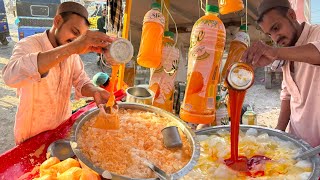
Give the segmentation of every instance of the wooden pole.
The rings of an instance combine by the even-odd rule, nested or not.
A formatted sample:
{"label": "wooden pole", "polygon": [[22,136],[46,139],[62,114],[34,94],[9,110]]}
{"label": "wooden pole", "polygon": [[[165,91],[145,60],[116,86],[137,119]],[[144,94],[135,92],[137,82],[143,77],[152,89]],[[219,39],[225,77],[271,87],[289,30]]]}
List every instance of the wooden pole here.
{"label": "wooden pole", "polygon": [[126,0],[126,4],[124,18],[123,28],[122,33],[122,37],[126,39],[128,39],[129,30],[130,26],[131,8],[132,4],[132,0]]}
{"label": "wooden pole", "polygon": [[[124,20],[122,32],[122,38],[128,39],[129,32],[130,28],[130,20],[131,14],[132,0],[126,0],[126,4],[124,16]],[[123,81],[125,74],[125,64],[121,64],[120,66],[119,73],[119,80],[117,85],[117,89],[121,89],[123,85]],[[134,78],[134,75],[133,77],[130,78]]]}

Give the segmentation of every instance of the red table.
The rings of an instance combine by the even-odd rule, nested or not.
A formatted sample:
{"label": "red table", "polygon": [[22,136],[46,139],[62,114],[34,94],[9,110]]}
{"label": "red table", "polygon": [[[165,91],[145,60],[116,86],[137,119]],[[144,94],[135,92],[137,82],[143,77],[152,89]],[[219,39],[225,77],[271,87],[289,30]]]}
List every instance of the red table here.
{"label": "red table", "polygon": [[67,138],[71,128],[75,121],[84,113],[92,108],[96,106],[95,103],[92,103],[74,113],[71,117],[55,129],[48,131],[42,133],[29,139],[18,145],[12,149],[0,155],[0,180],[23,179],[31,179],[39,175],[38,169],[40,164],[46,160],[46,152],[49,145],[56,140],[61,139]]}

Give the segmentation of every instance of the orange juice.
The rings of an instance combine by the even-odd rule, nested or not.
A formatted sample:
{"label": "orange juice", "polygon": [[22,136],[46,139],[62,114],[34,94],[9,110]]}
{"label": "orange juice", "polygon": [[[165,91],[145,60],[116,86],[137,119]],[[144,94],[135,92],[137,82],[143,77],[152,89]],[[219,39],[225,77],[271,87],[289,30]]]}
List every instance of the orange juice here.
{"label": "orange juice", "polygon": [[246,32],[247,32],[247,26],[245,25],[241,25],[240,27],[240,31],[236,34],[235,38],[230,44],[230,46],[228,56],[222,72],[222,79],[224,82],[226,74],[228,67],[235,62],[239,62],[242,56],[242,55],[249,45],[250,41],[250,37],[249,36]]}
{"label": "orange juice", "polygon": [[[110,80],[110,87],[114,87],[118,77],[117,76],[120,66],[121,65],[113,65],[112,68],[112,74]],[[108,107],[112,107],[115,103],[114,88],[111,88],[110,91],[110,96],[108,101],[106,105]]]}
{"label": "orange juice", "polygon": [[219,0],[219,5],[220,13],[223,14],[228,14],[230,13],[239,11],[243,9],[244,8],[244,4],[243,4],[242,0]]}
{"label": "orange juice", "polygon": [[157,107],[161,108],[171,113],[173,109],[173,104],[174,82],[176,77],[179,59],[180,56],[179,49],[175,47],[175,43],[173,39],[175,34],[167,30],[164,34],[162,49],[162,61],[160,65],[152,72],[150,80],[150,85],[149,89],[153,91],[155,94],[153,105]]}
{"label": "orange juice", "polygon": [[161,61],[162,45],[162,40],[164,32],[164,27],[165,21],[164,17],[161,13],[160,11],[160,7],[161,7],[159,3],[153,3],[152,5],[152,9],[147,12],[144,18],[139,52],[137,58],[137,60],[138,64],[144,67],[151,68],[156,68],[160,65]]}
{"label": "orange juice", "polygon": [[206,14],[197,21],[193,27],[191,35],[190,46],[188,57],[188,67],[187,84],[185,97],[180,110],[180,118],[187,122],[201,124],[209,124],[213,122],[215,118],[217,86],[219,81],[219,71],[225,44],[226,33],[224,25],[221,20],[217,17],[219,10],[217,6],[206,5]]}

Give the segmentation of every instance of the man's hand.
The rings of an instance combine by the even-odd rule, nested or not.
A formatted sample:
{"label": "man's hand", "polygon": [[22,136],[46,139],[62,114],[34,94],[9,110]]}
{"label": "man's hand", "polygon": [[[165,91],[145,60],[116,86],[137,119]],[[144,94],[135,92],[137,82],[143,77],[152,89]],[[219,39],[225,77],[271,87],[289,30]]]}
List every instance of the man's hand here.
{"label": "man's hand", "polygon": [[106,104],[110,96],[110,94],[105,90],[100,88],[96,88],[98,89],[94,92],[93,97],[97,105],[97,106],[101,104]]}
{"label": "man's hand", "polygon": [[92,31],[88,30],[86,33],[80,36],[72,42],[71,41],[70,46],[75,54],[85,54],[89,52],[95,52],[99,53],[103,52],[101,48],[105,48],[116,39],[108,36],[104,33],[97,31]]}
{"label": "man's hand", "polygon": [[276,129],[280,130],[285,131],[287,127],[290,120],[291,111],[290,106],[290,100],[282,100],[281,102],[281,106],[280,113],[278,121],[276,128]]}
{"label": "man's hand", "polygon": [[87,83],[89,84],[84,85],[81,90],[81,94],[84,96],[89,97],[93,97],[97,105],[102,104],[108,103],[107,102],[110,96],[109,92],[99,87],[95,87],[92,83]]}
{"label": "man's hand", "polygon": [[253,67],[263,67],[268,65],[275,61],[277,58],[277,49],[267,45],[260,41],[253,43],[253,45],[246,50],[243,55],[241,60],[246,63],[251,64],[252,64]]}

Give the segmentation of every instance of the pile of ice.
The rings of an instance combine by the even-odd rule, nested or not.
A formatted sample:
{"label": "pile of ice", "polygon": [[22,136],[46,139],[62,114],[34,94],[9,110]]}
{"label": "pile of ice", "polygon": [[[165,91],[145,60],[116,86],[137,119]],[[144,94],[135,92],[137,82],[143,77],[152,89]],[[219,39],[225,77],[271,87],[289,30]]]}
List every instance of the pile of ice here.
{"label": "pile of ice", "polygon": [[255,155],[262,155],[271,158],[271,160],[265,163],[255,167],[251,170],[251,174],[260,171],[264,171],[264,176],[260,176],[256,177],[248,176],[246,174],[234,171],[224,164],[224,160],[230,158],[230,132],[226,130],[220,130],[215,134],[210,136],[202,135],[198,136],[201,146],[201,154],[198,163],[192,171],[182,179],[188,180],[186,179],[274,179],[301,180],[308,179],[312,170],[312,163],[308,160],[295,161],[293,158],[296,154],[301,152],[301,148],[299,148],[294,144],[292,142],[286,141],[274,136],[270,136],[266,133],[260,133],[255,129],[250,129],[245,132],[239,132],[239,155],[249,158]]}

